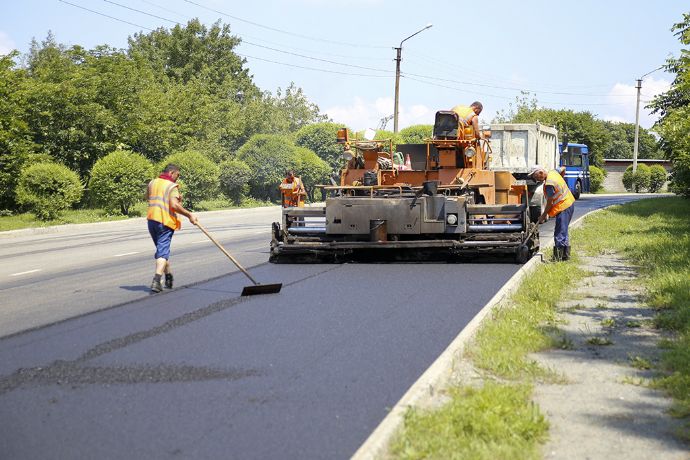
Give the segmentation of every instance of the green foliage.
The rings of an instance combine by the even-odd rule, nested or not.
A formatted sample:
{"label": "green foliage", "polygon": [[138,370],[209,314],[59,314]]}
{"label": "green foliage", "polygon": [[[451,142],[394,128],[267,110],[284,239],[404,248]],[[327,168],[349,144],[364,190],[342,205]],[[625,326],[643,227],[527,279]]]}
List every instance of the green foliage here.
{"label": "green foliage", "polygon": [[614,140],[611,144],[605,156],[606,158],[611,159],[628,159],[633,157],[633,147],[627,141],[623,140]]}
{"label": "green foliage", "polygon": [[23,170],[20,176],[17,191],[17,200],[20,204],[28,207],[39,219],[48,220],[57,218],[60,212],[70,207],[81,199],[83,192],[83,187],[77,174],[66,167],[55,163],[38,163]]}
{"label": "green foliage", "polygon": [[280,198],[278,187],[288,169],[296,169],[296,153],[294,144],[286,136],[261,134],[253,136],[237,151],[236,158],[246,163],[252,171],[252,176],[249,182],[251,193],[254,197],[275,201]]}
{"label": "green foliage", "polygon": [[14,60],[17,56],[16,52],[0,57],[0,209],[11,209],[16,207],[15,192],[21,170],[34,146],[30,139],[28,126],[23,119],[24,107],[21,90],[26,83],[26,77],[25,72],[13,70]]}
{"label": "green foliage", "polygon": [[624,173],[622,181],[625,188],[629,191],[633,191],[639,193],[645,190],[649,189],[651,176],[650,169],[646,164],[638,164],[636,172],[634,174],[632,170],[632,165],[628,167]]}
{"label": "green foliage", "polygon": [[194,151],[181,151],[166,157],[159,165],[161,171],[168,164],[172,163],[176,165],[180,168],[180,178],[177,180],[180,185],[180,192],[183,198],[183,205],[190,210],[194,210],[196,205],[201,201],[215,197],[218,192],[219,180],[219,169],[217,165],[201,153]]}
{"label": "green foliage", "polygon": [[328,163],[323,160],[312,151],[303,147],[297,147],[295,151],[296,159],[295,174],[301,178],[305,186],[309,199],[314,201],[315,185],[324,184],[332,170]]}
{"label": "green foliage", "polygon": [[141,201],[145,195],[146,185],[153,175],[153,165],[141,155],[125,150],[116,150],[97,161],[92,170],[89,188],[95,203],[100,205],[108,212],[119,212],[124,215],[128,215],[131,207],[136,203]]}
{"label": "green foliage", "polygon": [[684,13],[682,21],[674,25],[671,29],[685,47],[681,48],[681,55],[677,58],[669,58],[665,66],[665,70],[676,75],[670,89],[666,92],[656,97],[649,107],[654,108],[653,113],[658,113],[661,117],[654,127],[662,138],[661,147],[673,164],[671,179],[670,190],[683,196],[690,197],[690,49],[686,46],[690,45],[690,13]]}
{"label": "green foliage", "polygon": [[336,170],[340,169],[343,163],[342,156],[342,146],[336,143],[337,130],[343,127],[339,124],[327,122],[309,124],[303,127],[296,133],[295,142],[297,146],[304,147],[314,152],[332,168]]}
{"label": "green foliage", "polygon": [[590,166],[589,170],[590,174],[590,192],[595,193],[602,189],[604,180],[607,174],[605,170],[594,166]]}
{"label": "green foliage", "polygon": [[394,458],[407,459],[529,459],[539,459],[539,445],[547,439],[548,421],[530,400],[531,387],[504,385],[489,382],[480,388],[464,387],[451,389],[449,402],[436,411],[409,410],[405,415],[404,431],[393,440],[392,453]]}
{"label": "green foliage", "polygon": [[[602,123],[605,129],[609,131],[612,139],[607,150],[604,155],[605,158],[618,158],[627,159],[633,157],[635,132],[635,124],[631,123],[627,123],[604,121]],[[656,138],[645,128],[639,126],[638,139],[638,158],[643,159],[659,159],[663,158],[663,153],[659,148]]]}
{"label": "green foliage", "polygon": [[664,167],[660,165],[654,165],[650,167],[650,173],[649,190],[651,193],[655,193],[661,190],[667,179],[667,173]]}
{"label": "green foliage", "polygon": [[433,133],[433,125],[414,125],[403,129],[399,131],[399,143],[410,144],[424,143],[425,139],[431,138]]}
{"label": "green foliage", "polygon": [[249,191],[249,187],[248,183],[252,176],[251,168],[244,162],[237,159],[228,159],[220,164],[220,186],[221,190],[228,198],[232,200],[235,205],[240,205],[245,194]]}

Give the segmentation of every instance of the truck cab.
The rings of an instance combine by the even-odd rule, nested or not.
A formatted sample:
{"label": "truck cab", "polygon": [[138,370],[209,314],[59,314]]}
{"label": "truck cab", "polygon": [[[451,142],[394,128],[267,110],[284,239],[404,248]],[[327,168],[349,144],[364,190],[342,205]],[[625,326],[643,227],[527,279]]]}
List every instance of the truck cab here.
{"label": "truck cab", "polygon": [[589,152],[588,146],[584,144],[570,143],[565,144],[559,143],[560,159],[560,166],[564,166],[566,170],[564,178],[575,199],[579,199],[581,193],[590,193]]}

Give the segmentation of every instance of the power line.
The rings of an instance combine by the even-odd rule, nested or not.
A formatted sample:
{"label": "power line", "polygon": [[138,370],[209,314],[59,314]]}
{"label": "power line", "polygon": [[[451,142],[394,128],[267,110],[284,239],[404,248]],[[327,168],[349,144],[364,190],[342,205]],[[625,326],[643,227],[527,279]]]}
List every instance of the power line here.
{"label": "power line", "polygon": [[272,60],[249,55],[239,53],[235,53],[241,57],[249,58],[271,63],[297,68],[316,71],[327,73],[343,75],[357,76],[366,77],[383,77],[388,78],[391,77],[387,75],[365,74],[353,73],[324,69],[317,68],[304,66],[282,62]]}
{"label": "power line", "polygon": [[250,45],[278,52],[295,56],[327,63],[350,67],[380,72],[393,73],[393,70],[380,69],[356,65],[356,64],[338,62],[314,57],[290,52],[274,48],[261,45],[244,40],[242,42]]}
{"label": "power line", "polygon": [[85,10],[98,15],[102,16],[127,24],[142,28],[149,31],[155,30],[141,25],[124,20],[93,10],[76,4],[70,2],[65,0],[57,0],[63,3]]}
{"label": "power line", "polygon": [[109,0],[102,0],[107,3],[108,3],[133,11],[143,14],[175,24],[181,24],[177,21],[174,21],[163,17],[134,8]]}
{"label": "power line", "polygon": [[191,0],[183,0],[186,2],[207,10],[211,11],[254,26],[304,39],[328,43],[348,46],[362,48],[360,47],[375,48],[390,48],[386,46],[380,46],[361,44],[349,43],[329,40],[305,35],[299,34],[292,32],[268,26],[241,18],[209,7]]}

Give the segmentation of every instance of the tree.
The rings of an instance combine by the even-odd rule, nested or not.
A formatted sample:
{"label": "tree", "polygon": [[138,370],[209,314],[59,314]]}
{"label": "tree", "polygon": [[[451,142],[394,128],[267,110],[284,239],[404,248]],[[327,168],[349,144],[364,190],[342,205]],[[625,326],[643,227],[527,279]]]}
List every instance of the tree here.
{"label": "tree", "polygon": [[307,148],[301,147],[297,147],[295,151],[296,160],[295,171],[296,175],[301,178],[305,186],[309,199],[314,202],[314,193],[316,189],[315,185],[323,184],[327,181],[328,177],[332,170],[329,164],[323,160],[312,151]]}
{"label": "tree", "polygon": [[321,159],[327,163],[331,168],[336,170],[340,169],[343,163],[342,154],[343,149],[341,144],[336,143],[337,131],[343,127],[342,125],[330,122],[323,122],[319,123],[312,123],[301,128],[295,135],[295,145],[307,148],[314,152]]}
{"label": "tree", "polygon": [[318,106],[308,100],[301,89],[291,82],[284,92],[279,87],[276,92],[276,96],[273,100],[275,106],[282,121],[279,128],[275,132],[289,133],[294,132],[311,123],[328,121],[326,115],[320,115],[320,111]]}
{"label": "tree", "polygon": [[22,88],[26,83],[26,76],[24,71],[14,70],[14,60],[19,53],[14,52],[4,56],[0,56],[0,209],[16,209],[15,193],[21,170],[35,146],[30,139],[30,130],[24,119],[24,104]]}
{"label": "tree", "polygon": [[168,164],[174,164],[178,166],[180,170],[180,178],[177,180],[180,185],[180,192],[183,197],[183,202],[184,206],[192,210],[203,200],[214,198],[218,192],[219,182],[219,167],[198,151],[182,151],[173,154],[163,159],[159,166],[161,170]]}
{"label": "tree", "polygon": [[280,183],[285,176],[286,171],[290,169],[296,169],[296,157],[295,146],[288,137],[277,135],[258,134],[253,136],[237,151],[236,158],[246,163],[252,171],[252,176],[249,182],[251,193],[254,197],[262,199],[278,200],[280,196],[278,188]]}
{"label": "tree", "polygon": [[252,169],[244,162],[237,159],[228,159],[220,164],[220,186],[223,193],[237,205],[241,204],[242,199],[249,189],[248,183],[252,176]]}
{"label": "tree", "polygon": [[633,154],[633,150],[628,142],[624,140],[614,140],[611,144],[607,153],[606,153],[605,157],[609,159],[627,159],[632,158]]}
{"label": "tree", "polygon": [[431,138],[433,134],[433,125],[414,125],[403,129],[399,131],[399,142],[407,144],[424,143],[425,139]]}
{"label": "tree", "polygon": [[17,200],[20,204],[28,207],[39,219],[48,220],[57,218],[60,212],[76,203],[81,199],[83,192],[83,187],[77,174],[66,167],[55,163],[37,163],[23,170],[20,176],[17,191]]}
{"label": "tree", "polygon": [[[674,192],[690,198],[690,50],[684,47],[679,58],[669,58],[665,66],[667,72],[676,74],[670,90],[656,97],[649,107],[653,108],[653,113],[658,113],[660,117],[654,128],[662,136],[661,147],[673,165],[670,188]],[[673,25],[672,30],[683,45],[690,45],[690,13],[684,13],[682,21]]]}
{"label": "tree", "polygon": [[659,192],[666,182],[668,174],[663,166],[657,164],[650,167],[650,173],[649,190],[651,193],[655,193]]}
{"label": "tree", "polygon": [[109,212],[119,212],[124,215],[128,215],[132,205],[141,201],[145,194],[146,184],[153,176],[153,165],[141,155],[130,151],[122,150],[117,150],[96,161],[92,170],[89,188],[95,202],[101,205]]}

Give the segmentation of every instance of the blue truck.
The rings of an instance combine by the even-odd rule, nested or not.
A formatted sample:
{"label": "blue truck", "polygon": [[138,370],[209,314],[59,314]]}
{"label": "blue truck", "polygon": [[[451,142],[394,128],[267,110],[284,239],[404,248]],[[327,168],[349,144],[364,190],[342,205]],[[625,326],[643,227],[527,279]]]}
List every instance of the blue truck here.
{"label": "blue truck", "polygon": [[562,143],[559,143],[560,159],[560,166],[564,166],[567,169],[564,177],[575,199],[579,199],[581,193],[590,193],[589,153],[588,146],[584,144],[572,143],[567,143],[565,149]]}

